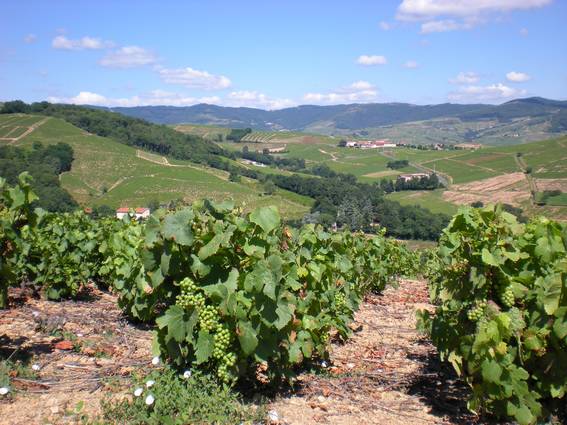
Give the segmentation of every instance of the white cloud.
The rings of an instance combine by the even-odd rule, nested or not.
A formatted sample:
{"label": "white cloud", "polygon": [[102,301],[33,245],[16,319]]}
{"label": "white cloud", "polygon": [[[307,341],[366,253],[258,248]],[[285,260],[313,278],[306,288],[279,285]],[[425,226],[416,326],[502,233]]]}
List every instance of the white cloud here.
{"label": "white cloud", "polygon": [[506,74],[506,76],[507,80],[513,82],[525,82],[531,79],[531,76],[525,73],[512,71]]}
{"label": "white cloud", "polygon": [[241,91],[234,91],[228,94],[226,101],[224,102],[227,106],[260,108],[272,110],[295,106],[295,102],[289,99],[271,98],[262,93],[255,91],[249,91],[243,90]]}
{"label": "white cloud", "polygon": [[475,26],[486,21],[491,16],[518,10],[527,10],[546,6],[553,0],[403,0],[397,10],[396,19],[403,21],[424,22],[421,27],[421,33],[442,32],[473,28]]}
{"label": "white cloud", "polygon": [[60,35],[55,37],[52,41],[52,47],[56,49],[69,50],[86,50],[84,49],[97,50],[111,47],[115,44],[111,43],[113,42],[101,40],[100,38],[96,38],[87,36],[77,39],[73,40],[68,38],[63,35]]}
{"label": "white cloud", "polygon": [[124,98],[111,98],[92,92],[84,91],[73,97],[48,97],[48,101],[54,103],[67,103],[81,105],[90,105],[114,107],[122,106],[126,107],[155,105],[182,106],[188,106],[200,103],[213,103],[217,104],[221,103],[221,99],[215,96],[198,98],[189,96],[186,96],[161,90],[154,90],[146,94]]}
{"label": "white cloud", "polygon": [[309,103],[322,104],[357,103],[362,103],[376,101],[378,94],[376,87],[367,81],[356,81],[348,86],[340,88],[332,92],[326,93],[308,93],[304,95],[303,100]]}
{"label": "white cloud", "polygon": [[448,19],[446,20],[442,20],[432,21],[426,22],[421,25],[421,33],[424,34],[438,32],[445,32],[458,30],[463,29],[471,29],[473,26],[473,24],[469,22],[458,22],[452,19]]}
{"label": "white cloud", "polygon": [[525,37],[529,35],[529,30],[526,28],[521,28],[519,32],[521,36]]}
{"label": "white cloud", "polygon": [[419,65],[416,61],[412,60],[408,60],[403,66],[406,68],[410,69],[414,69],[419,67]]}
{"label": "white cloud", "polygon": [[477,73],[473,72],[461,72],[454,78],[449,80],[450,83],[455,84],[472,84],[476,83],[480,80],[480,76]]}
{"label": "white cloud", "polygon": [[449,93],[448,98],[450,101],[465,102],[487,102],[500,101],[527,94],[526,90],[513,88],[506,86],[501,83],[484,86],[476,86],[472,85],[459,87],[456,91]]}
{"label": "white cloud", "polygon": [[382,22],[379,22],[379,26],[383,31],[387,31],[391,29],[392,29],[393,25],[388,22],[384,21],[380,21]]}
{"label": "white cloud", "polygon": [[379,65],[383,65],[387,63],[387,59],[383,56],[379,55],[362,55],[358,57],[357,62],[358,64],[366,66]]}
{"label": "white cloud", "polygon": [[31,34],[27,34],[24,38],[24,42],[28,44],[32,44],[33,43],[37,40],[37,36],[35,34],[29,33]]}
{"label": "white cloud", "polygon": [[106,67],[121,68],[129,68],[147,65],[157,62],[157,57],[150,51],[138,46],[125,46],[109,53],[100,60],[99,64]]}
{"label": "white cloud", "polygon": [[476,16],[486,13],[503,12],[509,12],[515,10],[538,8],[550,4],[553,0],[403,0],[398,9],[397,14],[397,18],[401,20],[426,20],[441,16],[465,17]]}
{"label": "white cloud", "polygon": [[170,84],[177,84],[192,88],[208,90],[218,90],[227,88],[231,86],[231,82],[229,78],[221,75],[213,75],[206,71],[201,71],[186,67],[188,68],[174,69],[169,69],[163,68],[158,71],[163,81]]}

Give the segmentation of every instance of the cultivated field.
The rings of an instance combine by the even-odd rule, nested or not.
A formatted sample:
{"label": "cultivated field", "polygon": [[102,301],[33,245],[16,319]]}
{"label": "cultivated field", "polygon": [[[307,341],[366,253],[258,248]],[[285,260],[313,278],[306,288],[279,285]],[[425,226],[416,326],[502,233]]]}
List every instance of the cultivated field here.
{"label": "cultivated field", "polygon": [[4,115],[0,115],[0,143],[8,143],[13,144],[17,142],[22,138],[30,134],[49,119],[43,116],[28,115],[22,114],[8,114]]}
{"label": "cultivated field", "polygon": [[75,157],[71,171],[60,176],[62,184],[81,205],[92,206],[105,204],[114,207],[124,206],[135,207],[144,206],[154,200],[165,202],[175,199],[183,199],[188,202],[202,198],[217,200],[232,199],[251,208],[268,204],[276,204],[285,217],[300,217],[309,210],[310,200],[280,189],[272,196],[263,196],[261,188],[256,182],[245,179],[240,183],[228,182],[228,173],[181,161],[171,164],[164,158],[158,155],[140,151],[107,138],[91,135],[61,120],[52,118],[31,134],[17,141],[17,145],[30,145],[34,142],[52,143],[63,142],[73,146]]}

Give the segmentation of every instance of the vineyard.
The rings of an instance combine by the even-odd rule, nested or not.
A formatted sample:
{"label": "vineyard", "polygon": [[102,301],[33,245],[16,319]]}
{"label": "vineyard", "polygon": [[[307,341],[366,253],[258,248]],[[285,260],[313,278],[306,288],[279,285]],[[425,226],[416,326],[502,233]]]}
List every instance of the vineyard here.
{"label": "vineyard", "polygon": [[[283,224],[276,207],[262,207],[246,213],[230,202],[197,201],[191,206],[172,211],[158,211],[143,223],[128,219],[94,219],[82,213],[52,214],[35,208],[28,175],[22,174],[18,185],[10,188],[0,178],[0,307],[16,310],[9,288],[23,285],[49,301],[80,300],[93,284],[103,293],[111,293],[129,326],[141,326],[153,330],[152,362],[160,371],[139,370],[133,396],[105,402],[106,421],[130,423],[282,423],[275,412],[246,414],[236,408],[230,391],[270,391],[299,382],[308,370],[317,376],[335,371],[340,382],[349,381],[350,357],[341,368],[336,354],[359,329],[357,318],[364,314],[374,321],[378,310],[369,310],[368,303],[380,304],[385,290],[392,297],[406,293],[396,287],[402,277],[422,276],[428,279],[433,306],[418,313],[419,328],[435,345],[441,359],[452,365],[456,374],[471,388],[467,395],[471,421],[512,420],[525,424],[564,418],[567,383],[567,226],[540,217],[524,225],[497,207],[461,209],[443,233],[437,250],[411,252],[400,242],[384,237],[383,231],[373,236],[345,231],[331,232],[315,224],[294,228]],[[220,398],[215,404],[228,406],[222,417],[198,416],[197,395],[205,387]],[[16,396],[17,371],[0,377],[2,404]],[[384,372],[384,376],[374,375],[374,381],[393,378]],[[373,386],[370,380],[359,379],[360,386]],[[415,296],[407,293],[402,304]],[[74,342],[66,337],[58,344]],[[328,379],[329,388],[339,385]]]}

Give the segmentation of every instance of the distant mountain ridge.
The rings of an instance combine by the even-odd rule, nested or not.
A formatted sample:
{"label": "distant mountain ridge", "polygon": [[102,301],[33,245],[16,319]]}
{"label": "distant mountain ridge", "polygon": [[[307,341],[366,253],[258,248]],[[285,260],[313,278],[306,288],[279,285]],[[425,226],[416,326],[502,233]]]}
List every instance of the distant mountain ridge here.
{"label": "distant mountain ridge", "polygon": [[533,97],[513,100],[499,105],[475,104],[454,104],[448,103],[433,105],[416,105],[404,103],[380,103],[333,105],[329,106],[305,105],[272,111],[242,107],[227,107],[205,104],[182,107],[164,106],[116,107],[112,111],[162,124],[176,124],[185,123],[215,125],[230,127],[248,127],[258,130],[283,130],[304,131],[321,124],[340,130],[355,130],[443,118],[457,118],[465,121],[495,119],[502,122],[524,117],[545,117],[550,119],[557,114],[563,115],[567,113],[567,102]]}

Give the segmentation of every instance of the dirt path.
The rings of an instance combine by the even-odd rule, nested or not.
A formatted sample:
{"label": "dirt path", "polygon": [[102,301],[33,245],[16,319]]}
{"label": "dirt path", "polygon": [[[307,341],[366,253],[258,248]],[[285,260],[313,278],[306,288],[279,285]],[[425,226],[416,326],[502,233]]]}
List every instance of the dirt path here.
{"label": "dirt path", "polygon": [[[48,423],[55,424],[81,423],[76,416],[67,414],[73,411],[78,402],[84,402],[83,412],[94,416],[100,412],[100,402],[107,390],[114,386],[128,383],[129,375],[137,368],[150,366],[151,354],[151,332],[135,326],[125,319],[116,303],[116,296],[92,289],[88,300],[51,302],[29,298],[17,290],[11,291],[11,299],[17,305],[6,311],[0,311],[0,353],[3,359],[11,355],[13,361],[24,360],[41,367],[35,379],[12,377],[12,393],[9,399],[0,400],[0,422],[12,425],[24,425]],[[8,422],[4,422],[5,418],[10,418]]]}
{"label": "dirt path", "polygon": [[283,424],[304,425],[319,423],[328,424],[386,424],[390,425],[454,423],[474,423],[475,418],[466,412],[464,387],[456,383],[451,370],[439,364],[434,347],[417,333],[415,326],[415,313],[417,309],[429,308],[426,284],[418,281],[404,281],[399,289],[388,289],[383,296],[370,295],[356,316],[355,328],[362,327],[346,344],[335,346],[328,375],[305,374],[301,376],[300,387],[295,393],[281,397],[270,406]]}
{"label": "dirt path", "polygon": [[331,160],[334,161],[338,161],[338,159],[334,153],[331,153],[326,151],[322,149],[317,149],[322,153],[331,156]]}
{"label": "dirt path", "polygon": [[[389,425],[475,423],[476,418],[466,412],[464,387],[456,383],[451,370],[439,364],[434,347],[415,331],[415,310],[429,307],[426,283],[418,281],[403,281],[399,289],[388,289],[382,296],[372,295],[366,299],[356,317],[353,336],[346,344],[334,343],[329,366],[320,373],[303,373],[293,391],[276,396],[269,407],[279,418],[270,424],[284,425],[339,424],[385,424]],[[137,370],[150,368],[151,329],[137,326],[126,320],[117,306],[115,296],[93,289],[84,301],[49,302],[27,297],[20,289],[10,291],[11,309],[0,312],[0,352],[2,358],[25,359],[41,367],[36,379],[12,378],[13,391],[9,398],[0,401],[0,418],[10,418],[10,425],[80,423],[79,417],[71,413],[79,401],[84,403],[83,412],[92,416],[100,413],[100,402],[109,392],[127,388],[130,374]]]}

